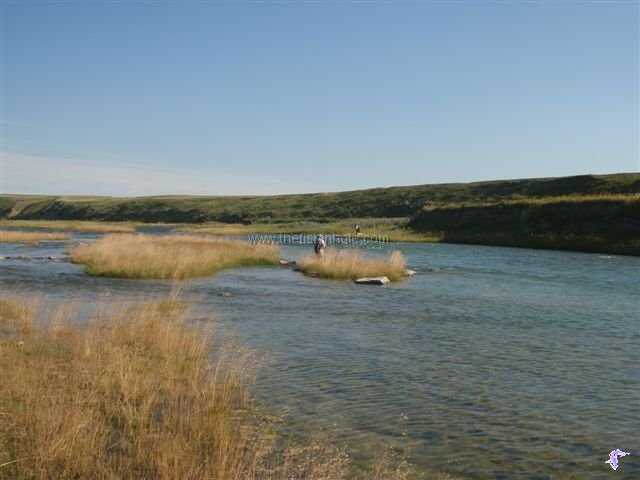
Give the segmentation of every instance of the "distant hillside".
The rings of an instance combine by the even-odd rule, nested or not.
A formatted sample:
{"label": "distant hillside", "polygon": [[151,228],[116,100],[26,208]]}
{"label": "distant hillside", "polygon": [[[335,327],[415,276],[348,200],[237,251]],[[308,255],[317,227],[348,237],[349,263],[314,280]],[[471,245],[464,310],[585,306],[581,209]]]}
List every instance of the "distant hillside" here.
{"label": "distant hillside", "polygon": [[410,217],[420,212],[424,205],[443,205],[488,202],[569,195],[625,194],[640,193],[640,172],[607,175],[588,175],[554,178],[508,180],[466,183],[424,185],[370,189],[335,193],[322,193],[268,196],[228,196],[212,197],[190,196],[136,197],[131,198],[99,197],[0,195],[0,218],[131,221],[154,222],[198,222],[215,221],[233,223],[308,221],[328,221],[333,219],[358,218]]}

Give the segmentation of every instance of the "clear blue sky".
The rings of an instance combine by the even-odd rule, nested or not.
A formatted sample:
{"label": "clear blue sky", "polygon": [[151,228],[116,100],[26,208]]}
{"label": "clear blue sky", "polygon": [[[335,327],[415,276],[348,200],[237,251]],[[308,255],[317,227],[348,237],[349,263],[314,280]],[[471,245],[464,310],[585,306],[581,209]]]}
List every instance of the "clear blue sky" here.
{"label": "clear blue sky", "polygon": [[37,2],[27,1],[1,2],[0,192],[135,195],[170,193],[233,194],[332,191],[377,186],[630,171],[639,171],[639,3],[635,1],[601,2],[313,2]]}

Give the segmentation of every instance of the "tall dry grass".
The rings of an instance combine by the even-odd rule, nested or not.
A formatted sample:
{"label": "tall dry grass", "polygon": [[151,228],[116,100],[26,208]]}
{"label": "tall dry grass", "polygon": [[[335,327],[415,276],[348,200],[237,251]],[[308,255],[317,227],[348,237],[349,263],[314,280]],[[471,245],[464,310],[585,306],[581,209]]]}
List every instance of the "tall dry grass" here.
{"label": "tall dry grass", "polygon": [[[85,327],[69,319],[69,309],[42,304],[46,316],[29,329],[22,328],[38,311],[37,307],[14,299],[0,300],[0,321],[5,330],[0,339],[0,370],[3,374],[0,389],[0,479],[194,479],[243,480],[339,480],[351,478],[349,457],[329,441],[315,442],[308,446],[278,449],[272,424],[255,413],[248,388],[253,380],[256,364],[256,354],[235,343],[215,342],[222,347],[214,348],[214,332],[185,322],[185,306],[174,298],[109,311],[99,310],[95,319]],[[383,458],[360,477],[369,480],[405,480],[412,471],[404,462],[394,464]]]}
{"label": "tall dry grass", "polygon": [[338,279],[355,279],[365,277],[387,276],[392,281],[397,281],[406,275],[406,263],[404,257],[399,251],[395,251],[385,257],[370,257],[357,250],[347,250],[327,249],[323,256],[309,255],[302,258],[298,263],[301,271],[306,274],[313,274],[323,278]]}
{"label": "tall dry grass", "polygon": [[0,226],[6,226],[32,228],[39,228],[51,230],[58,230],[82,232],[105,233],[134,233],[136,224],[131,222],[113,222],[60,220],[18,220],[12,219],[10,220],[0,220]]}
{"label": "tall dry grass", "polygon": [[273,245],[261,244],[251,244],[240,241],[215,239],[197,236],[185,236],[177,235],[167,236],[133,235],[107,235],[89,245],[80,245],[72,249],[71,258],[74,263],[84,264],[88,273],[93,275],[129,278],[145,278],[180,279],[210,275],[222,269],[240,266],[269,265],[277,264],[279,257],[279,248]]}
{"label": "tall dry grass", "polygon": [[35,308],[37,304],[36,300],[25,301],[25,299],[15,295],[13,296],[7,296],[0,298],[0,336],[5,337],[15,335],[27,335],[31,333]]}
{"label": "tall dry grass", "polygon": [[0,230],[0,243],[16,243],[37,244],[44,241],[58,241],[67,240],[70,238],[68,234],[60,233],[34,232]]}
{"label": "tall dry grass", "polygon": [[[253,479],[270,448],[269,441],[250,414],[247,387],[253,376],[254,356],[244,348],[232,345],[221,351],[211,352],[212,332],[185,325],[182,306],[174,299],[136,306],[97,320],[87,328],[73,327],[57,319],[47,326],[1,344],[0,368],[3,374],[0,402],[0,476],[7,478],[68,478]],[[20,306],[2,310],[20,312]],[[3,315],[5,325],[12,323]],[[218,360],[210,361],[214,352]]]}

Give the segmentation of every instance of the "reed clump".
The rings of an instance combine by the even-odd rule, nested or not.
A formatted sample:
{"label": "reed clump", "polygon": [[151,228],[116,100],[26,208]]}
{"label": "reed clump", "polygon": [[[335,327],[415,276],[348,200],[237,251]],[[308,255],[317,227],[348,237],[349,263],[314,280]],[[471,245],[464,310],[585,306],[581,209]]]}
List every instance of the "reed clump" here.
{"label": "reed clump", "polygon": [[22,331],[17,327],[24,315],[31,317],[37,310],[36,306],[10,299],[0,299],[0,325],[13,331],[12,335],[0,334],[0,369],[3,373],[0,395],[0,479],[148,479],[291,480],[342,480],[348,478],[399,480],[408,478],[408,466],[403,463],[393,466],[386,461],[370,467],[361,477],[353,477],[348,455],[330,442],[312,442],[308,445],[283,447],[274,434],[273,423],[257,414],[249,392],[258,363],[255,353],[236,343],[215,338],[214,330],[186,322],[186,306],[175,297],[111,310],[99,309],[91,323],[81,324],[69,308],[43,304],[36,327]]}
{"label": "reed clump", "polygon": [[367,256],[356,250],[349,250],[327,249],[323,255],[309,255],[302,258],[298,263],[300,269],[303,273],[331,279],[356,279],[364,277],[371,277],[386,276],[392,281],[397,281],[406,276],[406,262],[403,255],[399,251],[395,251],[384,257]]}
{"label": "reed clump", "polygon": [[252,244],[242,241],[217,239],[198,236],[175,235],[163,236],[118,234],[106,236],[90,244],[80,245],[71,250],[71,258],[74,263],[84,264],[90,275],[129,278],[183,279],[210,275],[222,269],[241,266],[276,265],[279,259],[279,250],[277,246],[266,244]]}
{"label": "reed clump", "polygon": [[70,238],[68,234],[62,233],[35,232],[4,230],[0,230],[0,243],[16,243],[37,244],[44,241],[60,241],[67,240]]}

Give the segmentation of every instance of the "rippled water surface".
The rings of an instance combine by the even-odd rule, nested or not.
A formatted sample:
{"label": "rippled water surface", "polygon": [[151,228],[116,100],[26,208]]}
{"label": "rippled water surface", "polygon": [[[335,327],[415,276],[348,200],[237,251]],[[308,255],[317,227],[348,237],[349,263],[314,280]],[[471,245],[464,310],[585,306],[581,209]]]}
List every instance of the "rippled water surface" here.
{"label": "rippled water surface", "polygon": [[[411,448],[411,462],[425,470],[443,471],[474,479],[640,479],[640,258],[548,251],[471,246],[395,244],[418,274],[410,280],[384,287],[308,278],[284,268],[238,269],[190,282],[184,294],[198,301],[197,315],[212,313],[244,341],[268,356],[258,378],[257,395],[271,407],[287,416],[295,431],[327,429],[350,447],[358,458],[367,459],[374,445],[385,442]],[[89,300],[124,296],[133,298],[168,292],[168,282],[103,279],[86,276],[79,267],[64,261],[0,259],[0,290],[35,291],[55,298]],[[62,256],[64,246],[52,243],[34,247],[0,244],[0,256],[28,255],[35,257]],[[603,462],[614,447],[633,452],[615,473]],[[284,247],[283,256],[295,259],[309,247]]]}

